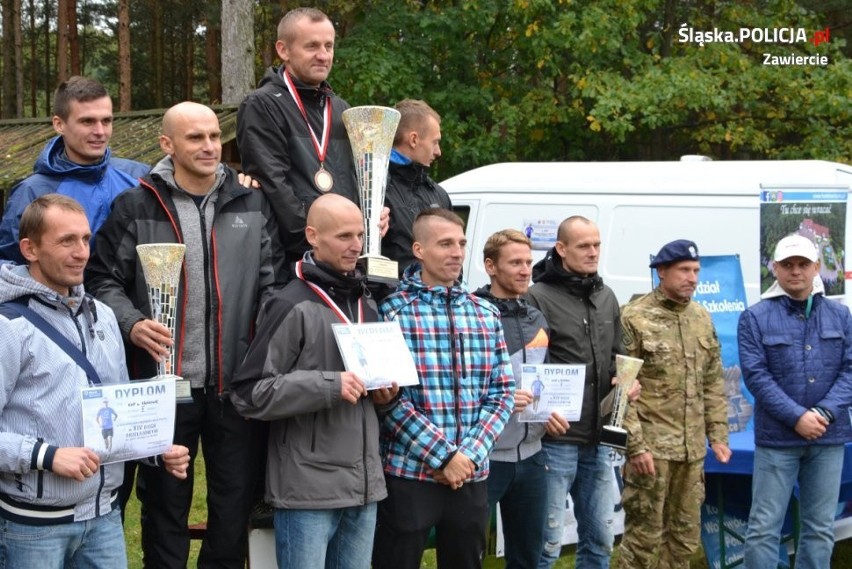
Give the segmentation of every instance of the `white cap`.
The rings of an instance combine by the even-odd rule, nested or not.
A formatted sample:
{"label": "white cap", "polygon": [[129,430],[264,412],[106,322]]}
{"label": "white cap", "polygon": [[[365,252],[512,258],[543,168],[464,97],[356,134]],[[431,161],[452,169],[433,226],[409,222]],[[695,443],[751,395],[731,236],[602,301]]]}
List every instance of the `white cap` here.
{"label": "white cap", "polygon": [[802,235],[794,234],[781,239],[776,246],[774,257],[774,261],[779,262],[792,257],[802,257],[816,263],[818,257],[818,252],[812,241]]}

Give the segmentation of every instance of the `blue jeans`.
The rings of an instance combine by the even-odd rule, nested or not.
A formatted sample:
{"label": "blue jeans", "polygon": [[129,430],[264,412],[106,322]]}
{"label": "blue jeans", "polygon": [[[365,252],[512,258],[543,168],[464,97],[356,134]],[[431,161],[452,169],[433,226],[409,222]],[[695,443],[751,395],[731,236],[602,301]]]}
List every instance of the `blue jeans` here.
{"label": "blue jeans", "polygon": [[90,520],[45,526],[24,525],[0,518],[0,569],[35,567],[46,569],[62,569],[67,566],[82,569],[126,569],[127,561],[123,529],[121,523],[120,510],[116,508],[107,514]]}
{"label": "blue jeans", "polygon": [[758,569],[777,566],[781,530],[790,497],[795,483],[799,482],[799,494],[801,529],[796,551],[796,569],[824,569],[829,567],[834,541],[833,523],[838,502],[844,451],[843,445],[809,446],[782,448],[756,447],[752,488],[752,502],[746,536],[744,563],[745,569]]}
{"label": "blue jeans", "polygon": [[334,509],[315,510],[275,509],[274,520],[277,564],[280,569],[298,568],[303,569],[369,569],[371,560],[376,520],[377,503]]}
{"label": "blue jeans", "polygon": [[544,546],[544,531],[547,509],[547,472],[544,453],[539,452],[519,462],[490,462],[490,472],[487,480],[489,505],[492,511],[499,500],[505,540],[505,569],[521,569],[536,567]]}
{"label": "blue jeans", "polygon": [[578,526],[578,539],[576,561],[576,569],[608,569],[614,538],[612,527],[614,512],[613,483],[613,467],[609,449],[605,446],[562,444],[544,440],[543,445],[548,470],[547,475],[548,508],[544,550],[538,565],[539,569],[550,569],[560,555],[567,496],[570,490]]}

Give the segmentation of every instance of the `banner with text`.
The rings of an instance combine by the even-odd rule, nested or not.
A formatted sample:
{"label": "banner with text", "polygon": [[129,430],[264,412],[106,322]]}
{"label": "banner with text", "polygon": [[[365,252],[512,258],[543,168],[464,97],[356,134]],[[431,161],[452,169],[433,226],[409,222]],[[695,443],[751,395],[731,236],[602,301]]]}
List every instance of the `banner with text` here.
{"label": "banner with text", "polygon": [[760,262],[761,292],[765,292],[774,283],[773,262],[774,249],[780,239],[791,234],[799,234],[809,239],[818,247],[820,266],[820,276],[825,287],[826,296],[845,295],[845,246],[847,191],[811,191],[773,190],[761,192],[760,247]]}

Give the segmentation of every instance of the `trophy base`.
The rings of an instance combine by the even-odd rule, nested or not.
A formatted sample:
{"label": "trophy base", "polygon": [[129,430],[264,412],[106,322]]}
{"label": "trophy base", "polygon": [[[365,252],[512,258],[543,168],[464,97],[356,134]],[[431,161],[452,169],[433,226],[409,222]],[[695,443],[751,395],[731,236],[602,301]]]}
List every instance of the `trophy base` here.
{"label": "trophy base", "polygon": [[360,257],[360,262],[368,282],[387,284],[394,287],[399,283],[398,274],[398,263],[383,256],[367,255]]}
{"label": "trophy base", "polygon": [[628,434],[626,430],[622,428],[609,425],[605,425],[602,430],[600,444],[623,451],[627,451],[627,444]]}
{"label": "trophy base", "polygon": [[167,373],[165,374],[159,374],[152,379],[156,380],[173,379],[175,382],[175,391],[176,403],[180,404],[185,403],[192,403],[192,399],[191,386],[190,381],[176,375]]}

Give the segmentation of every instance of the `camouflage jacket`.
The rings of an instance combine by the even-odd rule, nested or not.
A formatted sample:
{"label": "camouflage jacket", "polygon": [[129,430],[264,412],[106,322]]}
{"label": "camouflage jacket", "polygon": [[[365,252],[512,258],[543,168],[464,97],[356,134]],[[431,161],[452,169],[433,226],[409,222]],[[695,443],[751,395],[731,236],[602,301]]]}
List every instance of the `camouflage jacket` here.
{"label": "camouflage jacket", "polygon": [[629,406],[623,425],[628,432],[628,455],[633,456],[650,450],[657,459],[691,461],[702,459],[706,455],[707,439],[712,443],[728,441],[727,412],[719,344],[709,313],[695,301],[683,304],[667,299],[659,288],[624,307],[621,318],[625,354],[645,360],[638,378],[643,387],[639,400]]}

